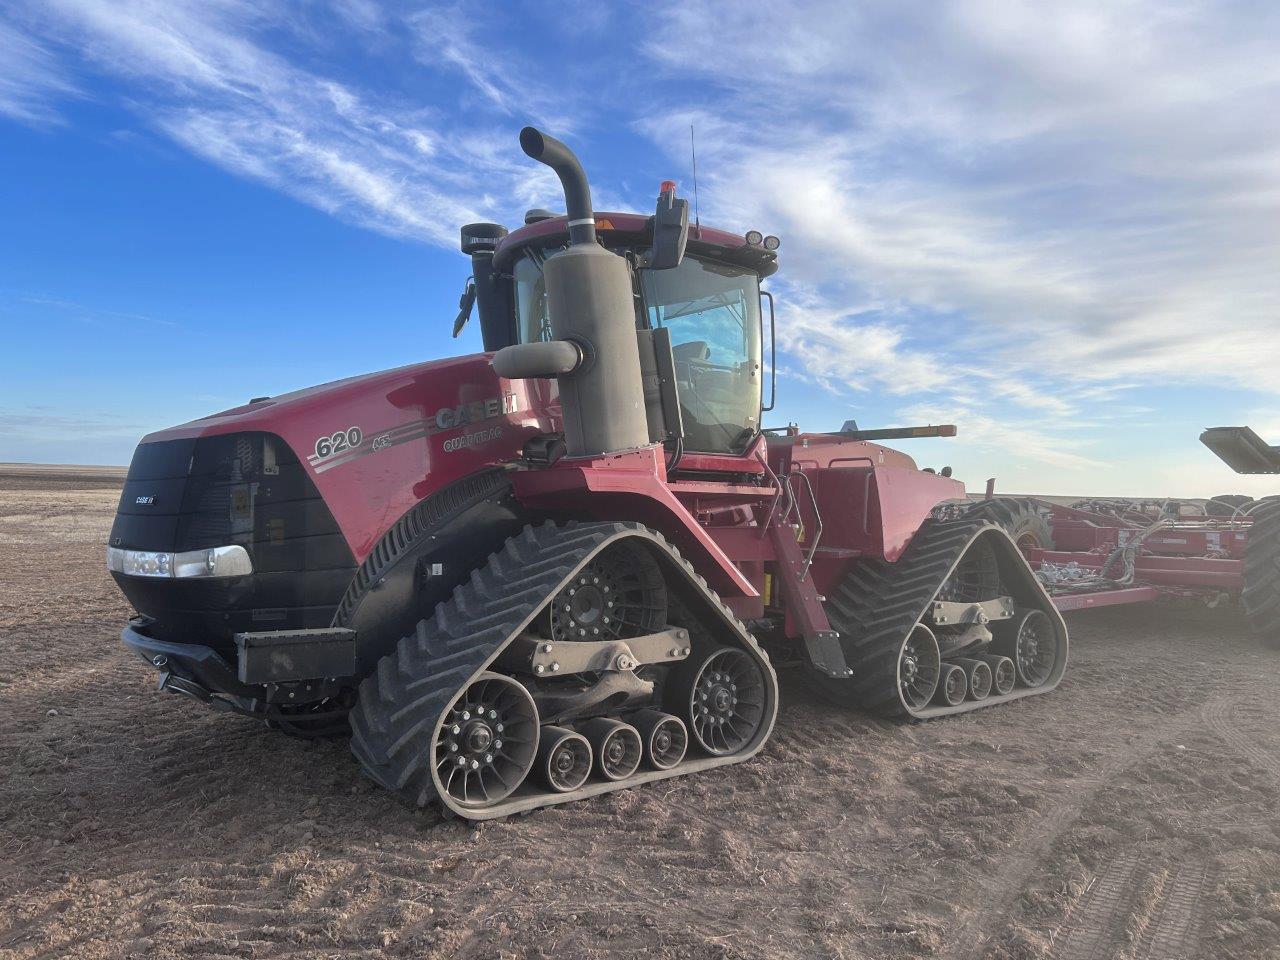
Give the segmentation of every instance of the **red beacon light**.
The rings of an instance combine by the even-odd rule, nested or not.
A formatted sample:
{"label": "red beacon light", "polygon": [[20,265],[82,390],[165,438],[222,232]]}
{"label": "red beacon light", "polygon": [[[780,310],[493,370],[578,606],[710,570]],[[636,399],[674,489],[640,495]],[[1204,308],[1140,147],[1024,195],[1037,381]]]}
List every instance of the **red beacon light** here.
{"label": "red beacon light", "polygon": [[675,181],[665,180],[661,182],[659,194],[662,195],[670,194],[674,195],[676,189],[676,185]]}

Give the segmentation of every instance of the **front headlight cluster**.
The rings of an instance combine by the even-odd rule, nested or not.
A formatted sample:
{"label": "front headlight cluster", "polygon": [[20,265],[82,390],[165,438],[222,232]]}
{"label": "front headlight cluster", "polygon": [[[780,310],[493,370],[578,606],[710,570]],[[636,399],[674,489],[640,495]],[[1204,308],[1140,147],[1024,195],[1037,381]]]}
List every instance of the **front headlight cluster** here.
{"label": "front headlight cluster", "polygon": [[244,547],[235,545],[180,552],[164,552],[131,550],[109,547],[107,551],[107,566],[110,571],[131,576],[159,578],[223,578],[249,575],[253,573],[252,561]]}

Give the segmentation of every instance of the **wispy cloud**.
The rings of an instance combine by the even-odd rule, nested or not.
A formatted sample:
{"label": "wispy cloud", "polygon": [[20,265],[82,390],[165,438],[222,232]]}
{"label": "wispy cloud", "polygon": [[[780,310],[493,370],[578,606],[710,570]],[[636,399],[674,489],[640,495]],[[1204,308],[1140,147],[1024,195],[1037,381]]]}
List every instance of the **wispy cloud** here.
{"label": "wispy cloud", "polygon": [[[791,345],[817,370],[862,365],[866,345],[896,373],[911,374],[921,359],[936,353],[983,352],[1015,385],[992,383],[1010,402],[1043,403],[1036,381],[1229,381],[1263,390],[1278,390],[1280,306],[1280,127],[1265,122],[1280,94],[1280,10],[1271,5],[1072,2],[1057,4],[990,2],[892,4],[796,3],[725,14],[718,4],[682,1],[657,8],[648,51],[674,77],[697,76],[720,93],[645,127],[671,142],[692,115],[707,132],[705,205],[784,235],[790,275],[799,275],[828,307],[826,317]],[[968,331],[945,351],[919,345],[938,318],[962,318]],[[864,305],[858,324],[831,322],[843,303]]]}
{"label": "wispy cloud", "polygon": [[165,326],[177,326],[175,321],[150,316],[142,314],[105,309],[65,299],[31,294],[22,294],[18,298],[21,302],[40,307],[54,308],[89,323],[120,322],[143,323]]}
{"label": "wispy cloud", "polygon": [[36,124],[53,124],[61,122],[56,104],[58,100],[78,93],[76,86],[53,54],[31,36],[0,20],[0,114],[24,122]]}
{"label": "wispy cloud", "polygon": [[[193,152],[237,174],[255,179],[343,219],[395,236],[453,245],[460,222],[514,213],[520,200],[533,193],[544,195],[552,180],[507,149],[493,150],[494,119],[470,119],[447,102],[425,106],[385,92],[362,90],[333,73],[297,63],[272,48],[279,35],[302,29],[299,6],[280,0],[165,0],[145,0],[123,5],[97,0],[49,0],[37,11],[28,7],[25,23],[82,56],[89,66],[128,83],[147,122]],[[393,16],[369,4],[348,0],[331,11],[336,24],[358,23],[367,31],[383,30]],[[463,32],[439,35],[437,70],[471,69],[474,52]],[[505,86],[493,84],[488,100],[507,114]],[[489,82],[477,71],[474,82]]]}

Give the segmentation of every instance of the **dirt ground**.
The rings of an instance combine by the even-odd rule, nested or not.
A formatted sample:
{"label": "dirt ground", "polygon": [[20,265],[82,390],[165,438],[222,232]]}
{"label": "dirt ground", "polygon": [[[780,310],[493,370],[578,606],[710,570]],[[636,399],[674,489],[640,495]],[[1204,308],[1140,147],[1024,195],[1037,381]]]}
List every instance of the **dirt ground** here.
{"label": "dirt ground", "polygon": [[150,669],[124,651],[117,633],[128,612],[104,569],[104,547],[120,479],[109,471],[37,472],[6,468],[0,479],[0,958],[340,957],[979,958],[1280,958],[1280,660],[1253,645],[1233,614],[1170,608],[1095,611],[1073,617],[1073,664],[1056,694],[940,722],[904,727],[821,707],[797,676],[783,676],[783,709],[770,745],[751,763],[473,828],[409,809],[363,781],[343,742],[306,744],[156,690]]}

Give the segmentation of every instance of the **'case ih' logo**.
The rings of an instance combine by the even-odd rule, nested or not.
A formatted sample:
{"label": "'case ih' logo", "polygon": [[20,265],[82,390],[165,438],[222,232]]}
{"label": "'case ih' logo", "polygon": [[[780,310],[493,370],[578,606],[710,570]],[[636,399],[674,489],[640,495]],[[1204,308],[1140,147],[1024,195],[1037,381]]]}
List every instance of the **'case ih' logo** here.
{"label": "'case ih' logo", "polygon": [[[425,418],[411,421],[378,431],[366,443],[363,431],[358,427],[351,427],[320,437],[316,442],[314,454],[307,461],[318,474],[364,456],[451,430],[514,413],[520,409],[520,402],[514,393],[501,395],[437,409]],[[501,436],[501,427],[495,427],[488,430],[454,438],[446,443],[445,452],[452,452],[478,445]]]}
{"label": "'case ih' logo", "polygon": [[135,502],[136,505],[150,506],[154,504],[156,498],[152,495],[141,495],[136,497]]}
{"label": "'case ih' logo", "polygon": [[437,411],[432,419],[436,429],[445,430],[511,413],[518,409],[515,394],[505,394],[501,396],[459,405],[455,407],[444,407]]}

